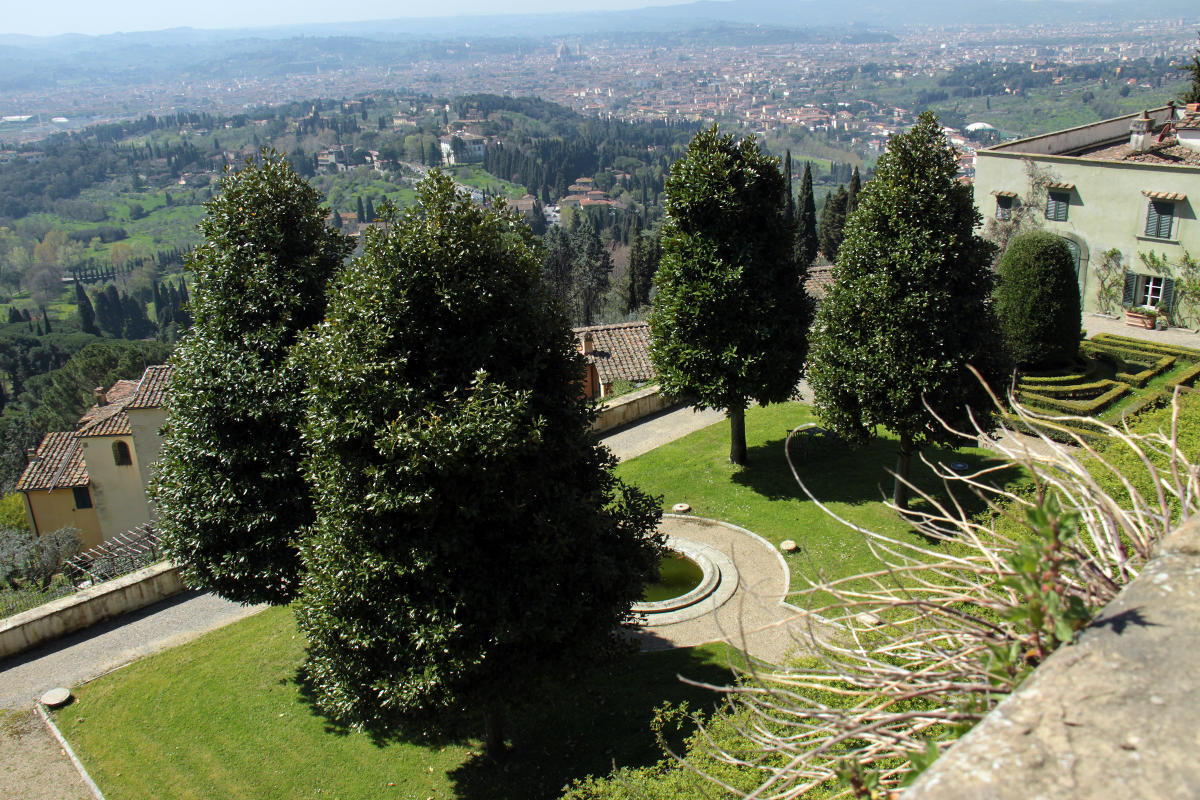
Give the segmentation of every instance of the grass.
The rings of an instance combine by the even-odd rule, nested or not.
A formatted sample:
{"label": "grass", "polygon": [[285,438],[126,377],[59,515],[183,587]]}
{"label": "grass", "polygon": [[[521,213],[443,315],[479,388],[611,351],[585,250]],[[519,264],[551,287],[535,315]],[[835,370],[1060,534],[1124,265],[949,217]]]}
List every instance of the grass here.
{"label": "grass", "polygon": [[[729,424],[716,424],[619,465],[616,472],[623,480],[662,497],[665,511],[681,501],[690,504],[695,515],[727,521],[749,529],[776,545],[787,539],[796,540],[801,549],[787,557],[795,589],[812,576],[840,578],[880,567],[861,536],[825,514],[802,493],[789,471],[784,451],[785,434],[795,426],[816,421],[807,405],[790,403],[748,409],[746,423],[749,464],[743,468],[728,464]],[[894,469],[899,443],[887,434],[858,450],[831,440],[810,447],[806,454],[793,453],[798,469],[812,492],[835,513],[861,526],[928,546],[924,538],[885,506],[882,499],[891,494],[893,482],[888,470]],[[973,467],[992,462],[990,452],[976,448],[956,450],[932,448],[924,455],[936,463],[964,462]],[[914,459],[912,477],[917,486],[936,493],[942,485],[924,464]]]}
{"label": "grass", "polygon": [[[338,727],[312,709],[296,676],[303,654],[303,640],[288,609],[271,609],[76,688],[77,701],[56,713],[57,723],[109,800],[152,797],[161,800],[220,797],[264,800],[300,798],[552,798],[575,778],[605,774],[614,766],[644,766],[662,757],[649,727],[655,708],[665,701],[711,706],[713,694],[682,684],[676,675],[720,683],[727,681],[730,650],[719,645],[626,657],[611,666],[581,670],[539,696],[535,704],[513,712],[506,729],[516,750],[499,764],[482,756],[479,739],[462,735],[382,741]],[[468,716],[462,727],[473,735],[483,728]]]}

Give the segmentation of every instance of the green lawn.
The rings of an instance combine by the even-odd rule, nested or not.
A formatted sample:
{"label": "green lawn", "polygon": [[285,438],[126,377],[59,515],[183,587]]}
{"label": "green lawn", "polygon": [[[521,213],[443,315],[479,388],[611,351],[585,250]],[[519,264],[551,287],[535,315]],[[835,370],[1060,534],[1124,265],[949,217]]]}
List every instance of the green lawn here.
{"label": "green lawn", "polygon": [[[552,798],[576,777],[607,774],[612,767],[649,766],[661,756],[649,727],[655,707],[666,701],[710,707],[713,695],[681,684],[676,675],[717,683],[727,681],[730,649],[714,646],[626,657],[616,664],[565,677],[511,717],[507,730],[517,750],[500,765],[480,755],[480,721],[465,713],[460,731],[429,738],[379,740],[337,727],[312,709],[296,676],[304,645],[288,609],[272,609],[77,688],[78,701],[57,714],[59,725],[110,800],[125,798]],[[727,464],[728,425],[717,424],[619,466],[621,477],[663,497],[665,506],[686,500],[698,514],[740,524],[775,542],[796,538],[802,550],[790,559],[796,577],[812,569],[838,577],[877,566],[859,536],[834,522],[801,495],[786,467],[782,443],[789,428],[812,419],[807,406],[787,404],[747,412],[751,465],[738,469]],[[913,539],[917,536],[879,502],[890,481],[885,469],[895,462],[895,441],[884,439],[856,452],[832,443],[815,447],[801,463],[814,491],[836,510],[863,525]],[[934,453],[938,458],[979,464],[986,457],[981,451]]]}
{"label": "green lawn", "polygon": [[711,706],[713,694],[681,684],[676,675],[720,683],[727,682],[728,649],[715,646],[627,657],[612,667],[582,670],[536,697],[536,705],[512,715],[506,731],[516,750],[501,764],[482,757],[477,719],[463,718],[465,735],[447,734],[440,738],[381,741],[334,725],[311,708],[295,675],[304,649],[289,609],[271,609],[77,688],[77,701],[56,714],[57,723],[109,800],[244,798],[258,800],[330,797],[351,800],[362,798],[554,798],[574,778],[606,774],[613,767],[647,765],[661,757],[650,728],[654,708],[665,701]]}
{"label": "green lawn", "polygon": [[[662,497],[665,511],[681,501],[690,504],[695,515],[727,521],[749,529],[775,544],[793,538],[801,548],[787,558],[793,573],[793,589],[802,588],[806,577],[838,578],[879,568],[862,536],[827,515],[805,496],[788,469],[783,445],[789,429],[815,420],[808,406],[792,403],[748,409],[746,423],[749,464],[743,468],[728,464],[729,423],[717,424],[618,465],[617,472],[624,480]],[[891,493],[898,445],[889,435],[858,450],[826,441],[793,458],[812,493],[837,514],[863,527],[916,543],[929,544],[881,501]],[[957,451],[933,449],[924,454],[935,463],[961,461],[975,467],[992,459],[988,452],[974,447]],[[942,487],[928,468],[914,459],[912,479],[931,492]]]}

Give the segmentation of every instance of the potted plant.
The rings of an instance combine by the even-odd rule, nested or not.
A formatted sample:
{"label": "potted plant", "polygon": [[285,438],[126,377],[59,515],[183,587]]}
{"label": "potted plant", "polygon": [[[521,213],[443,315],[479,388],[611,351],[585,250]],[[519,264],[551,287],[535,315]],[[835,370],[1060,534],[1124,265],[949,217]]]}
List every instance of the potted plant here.
{"label": "potted plant", "polygon": [[1127,325],[1149,329],[1154,329],[1159,310],[1151,306],[1134,306],[1126,309],[1125,314],[1125,321]]}

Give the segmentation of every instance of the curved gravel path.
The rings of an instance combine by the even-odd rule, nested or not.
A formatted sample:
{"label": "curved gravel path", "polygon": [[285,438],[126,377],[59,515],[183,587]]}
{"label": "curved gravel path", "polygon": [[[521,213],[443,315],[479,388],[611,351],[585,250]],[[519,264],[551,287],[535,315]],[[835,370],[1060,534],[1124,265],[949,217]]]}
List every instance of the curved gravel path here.
{"label": "curved gravel path", "polygon": [[634,637],[643,650],[657,650],[691,646],[717,641],[726,641],[762,661],[777,664],[794,651],[803,648],[807,632],[798,621],[799,609],[784,602],[789,589],[790,573],[782,557],[770,543],[749,531],[727,523],[703,518],[666,514],[660,527],[667,533],[709,545],[723,552],[733,561],[738,573],[738,585],[732,596],[712,612],[696,619],[665,625],[655,625],[651,617]]}

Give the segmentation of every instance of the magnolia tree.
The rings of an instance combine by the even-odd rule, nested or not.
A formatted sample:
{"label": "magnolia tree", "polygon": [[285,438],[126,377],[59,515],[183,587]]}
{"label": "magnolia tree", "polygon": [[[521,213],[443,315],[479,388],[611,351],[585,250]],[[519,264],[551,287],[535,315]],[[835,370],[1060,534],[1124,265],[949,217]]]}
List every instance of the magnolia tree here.
{"label": "magnolia tree", "polygon": [[516,698],[531,697],[540,683],[606,651],[657,565],[661,545],[658,502],[613,477],[614,459],[589,430],[594,413],[577,386],[585,367],[568,325],[540,279],[541,261],[521,220],[473,202],[436,171],[419,186],[416,205],[402,215],[384,211],[385,230],[369,231],[363,253],[342,274],[332,290],[327,319],[303,344],[298,362],[310,377],[303,435],[310,455],[307,470],[317,515],[302,552],[306,571],[298,604],[298,621],[310,644],[305,668],[322,710],[356,725],[387,728],[466,708],[483,710],[488,752],[503,750],[502,709]]}
{"label": "magnolia tree", "polygon": [[196,280],[190,306],[195,325],[173,354],[162,450],[152,488],[158,513],[156,524],[169,554],[182,565],[186,582],[239,602],[287,603],[298,587],[298,537],[314,520],[303,473],[299,429],[304,372],[287,361],[300,333],[324,318],[326,284],[352,248],[347,238],[326,226],[320,196],[280,156],[264,153],[261,159],[225,176],[200,228],[206,240],[188,258]]}
{"label": "magnolia tree", "polygon": [[730,461],[741,465],[747,461],[744,412],[750,402],[780,402],[793,397],[802,372],[806,351],[810,305],[803,286],[804,273],[793,256],[794,231],[787,219],[787,185],[777,159],[762,152],[754,138],[736,141],[732,135],[721,135],[715,126],[696,135],[682,159],[675,162],[666,183],[668,219],[662,230],[662,255],[655,280],[656,292],[650,317],[651,356],[664,393],[689,400],[697,408],[726,409],[731,423]]}
{"label": "magnolia tree", "polygon": [[893,497],[897,506],[906,507],[909,493],[907,481],[912,455],[925,445],[955,442],[940,420],[965,426],[973,417],[987,428],[992,405],[986,388],[968,368],[980,370],[989,385],[999,385],[1008,371],[1002,342],[990,305],[992,246],[974,233],[980,217],[973,204],[971,188],[957,181],[957,151],[947,142],[933,114],[925,112],[912,130],[892,138],[873,178],[862,190],[855,213],[849,219],[829,289],[817,313],[807,371],[818,415],[830,429],[852,444],[867,442],[881,425],[898,435],[900,443]]}

